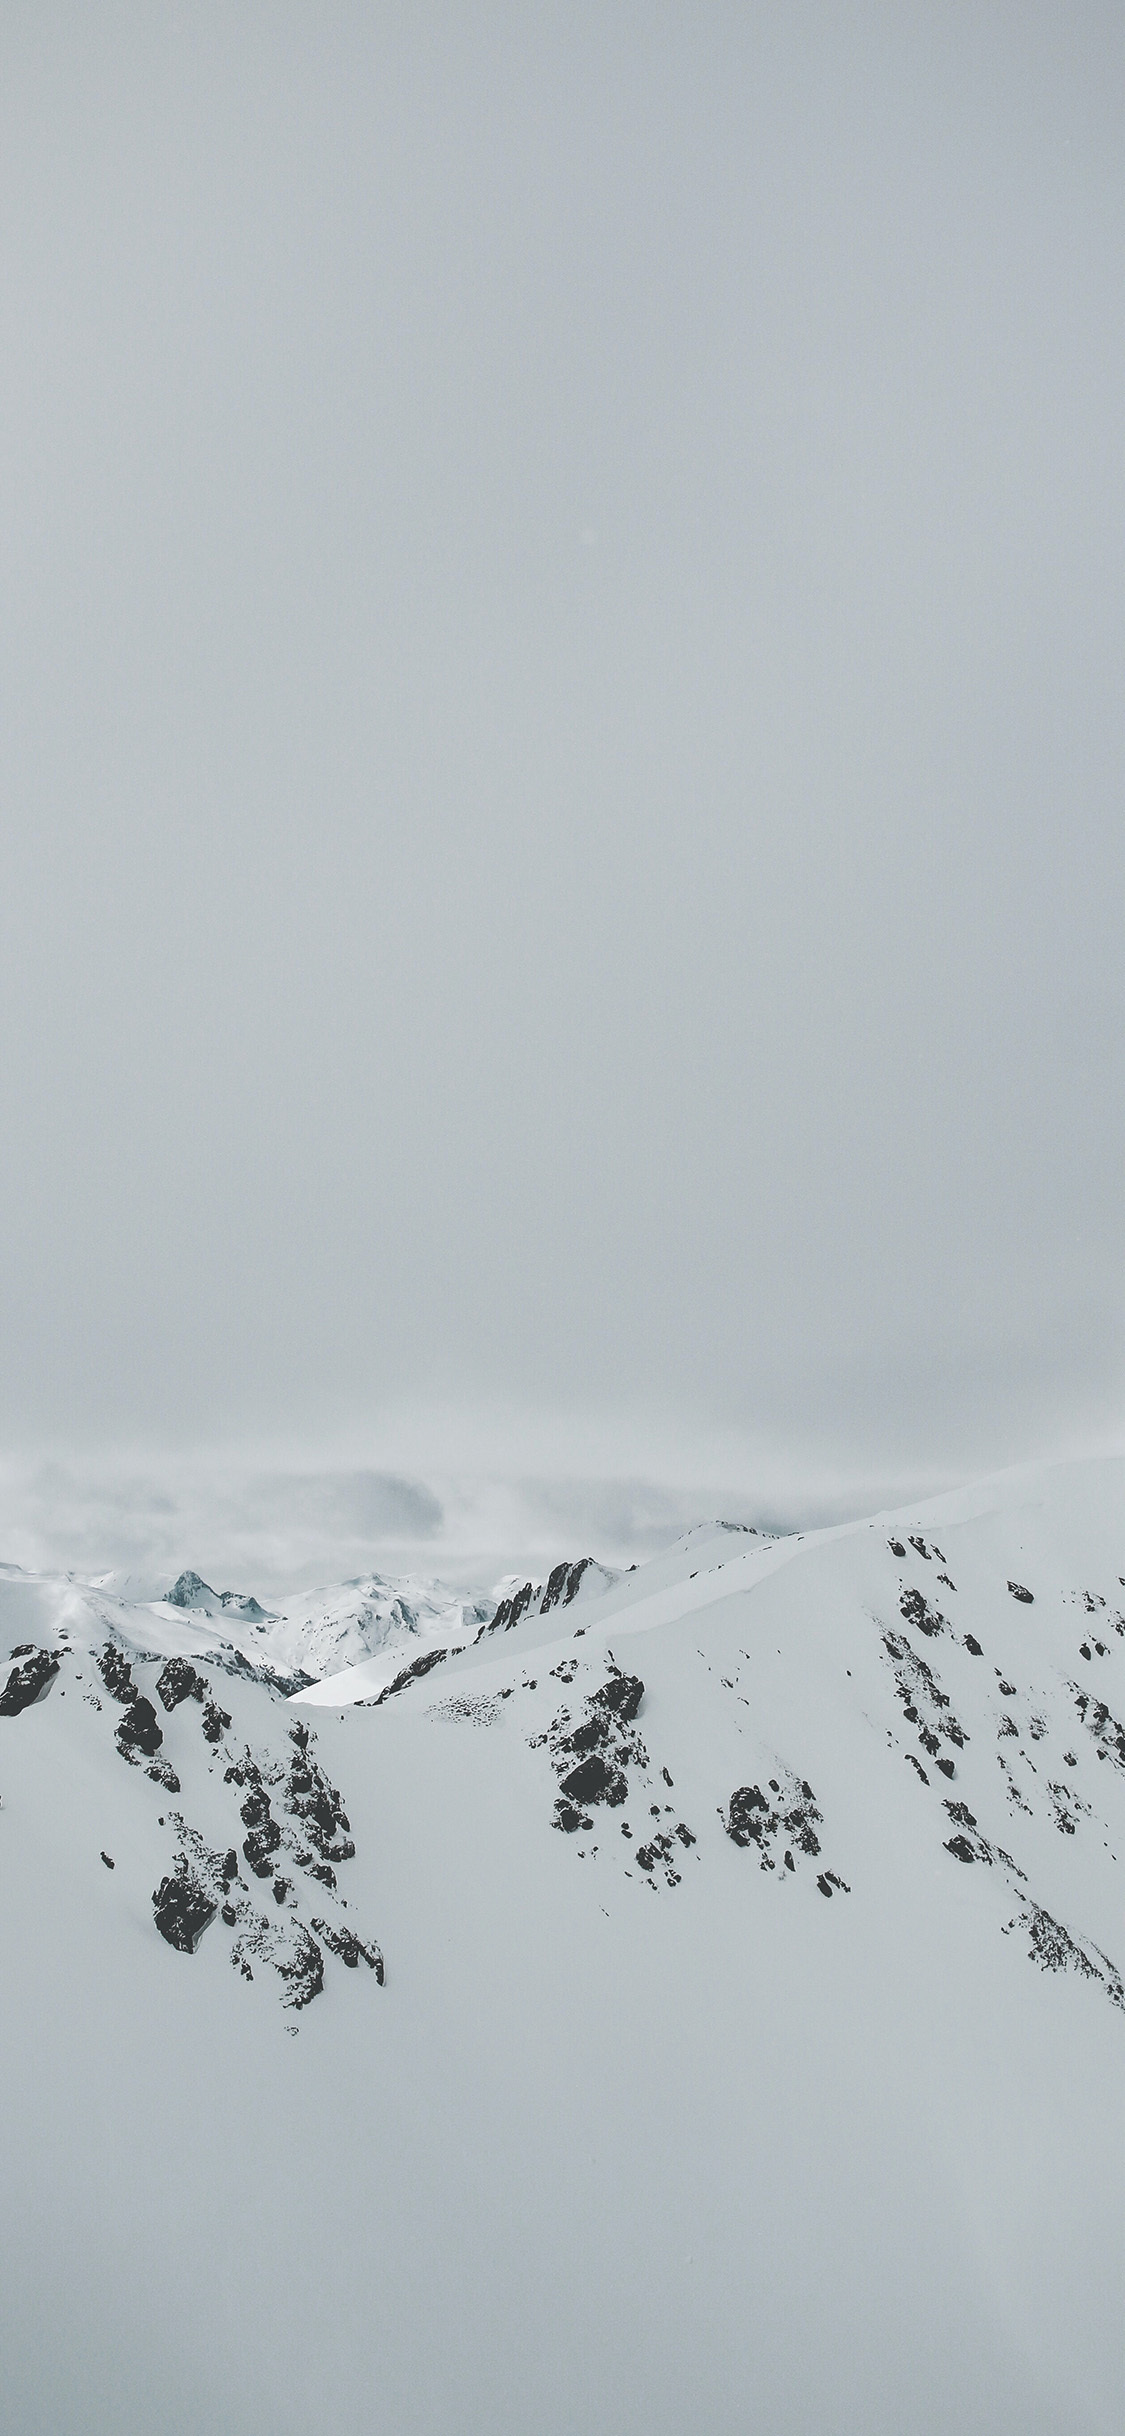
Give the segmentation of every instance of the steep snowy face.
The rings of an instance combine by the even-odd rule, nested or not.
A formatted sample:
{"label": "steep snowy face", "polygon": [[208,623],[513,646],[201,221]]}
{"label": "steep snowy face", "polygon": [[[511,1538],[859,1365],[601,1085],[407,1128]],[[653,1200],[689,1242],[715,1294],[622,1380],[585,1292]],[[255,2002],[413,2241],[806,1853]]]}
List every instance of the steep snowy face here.
{"label": "steep snowy face", "polygon": [[[459,1646],[432,1645],[364,1686],[363,1666],[310,1686],[201,1641],[218,1620],[164,1603],[159,1645],[70,1587],[0,1580],[0,1826],[6,2010],[1,2067],[26,2104],[6,2125],[6,2186],[60,2246],[91,2175],[106,2177],[118,2225],[153,2215],[186,2316],[157,2330],[165,2406],[146,2379],[123,2411],[121,2345],[100,2406],[27,2340],[16,2428],[181,2430],[203,2420],[288,2431],[320,2412],[337,2425],[568,2436],[577,2424],[677,2436],[686,2424],[869,2436],[1106,2432],[1119,2425],[1117,2297],[1125,2256],[1116,2191],[1125,2153],[1125,1466],[1101,1465],[1016,1479],[839,1530],[773,1542],[709,1526],[595,1595],[543,1596]],[[111,2056],[198,2190],[190,2240],[118,2143],[102,2152],[96,2091]],[[69,2284],[130,2323],[142,2288],[120,2235],[112,2290],[86,2246]],[[192,2329],[233,2309],[238,2298],[221,2378],[198,2364]],[[279,2335],[276,2295],[301,2291],[300,2346]],[[33,2273],[17,2243],[8,2287],[34,2319]],[[194,2103],[200,2053],[217,2065],[205,2116]],[[47,2154],[24,2120],[61,2124]],[[234,2251],[209,2212],[221,2185]]]}

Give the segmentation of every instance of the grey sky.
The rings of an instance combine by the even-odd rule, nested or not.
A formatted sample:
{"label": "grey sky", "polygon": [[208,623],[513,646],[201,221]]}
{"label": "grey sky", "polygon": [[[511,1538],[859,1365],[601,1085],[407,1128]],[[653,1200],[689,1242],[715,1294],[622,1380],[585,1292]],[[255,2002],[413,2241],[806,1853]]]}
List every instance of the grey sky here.
{"label": "grey sky", "polygon": [[1117,6],[444,6],[23,6],[0,10],[0,329],[4,493],[0,1139],[5,1447],[19,1465],[62,1448],[301,1447],[301,1464],[429,1480],[487,1440],[499,1469],[647,1477],[649,1439],[682,1449],[681,1473],[756,1488],[736,1449],[792,1447],[792,1478],[944,1476],[1120,1434],[1122,1355],[1122,545],[1125,336],[1125,19]]}

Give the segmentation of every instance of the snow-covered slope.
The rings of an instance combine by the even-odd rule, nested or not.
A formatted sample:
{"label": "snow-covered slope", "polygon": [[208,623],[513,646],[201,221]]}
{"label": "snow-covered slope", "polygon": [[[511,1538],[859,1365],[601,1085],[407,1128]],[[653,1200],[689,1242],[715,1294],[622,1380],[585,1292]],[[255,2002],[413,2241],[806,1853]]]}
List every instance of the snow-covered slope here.
{"label": "snow-covered slope", "polygon": [[[215,1590],[191,1568],[162,1585],[114,1572],[85,1580],[73,1575],[32,1577],[13,1566],[0,1566],[0,1583],[27,1602],[27,1611],[80,1635],[116,1634],[133,1645],[229,1663],[240,1658],[290,1690],[363,1664],[365,1690],[378,1689],[425,1649],[458,1647],[474,1639],[494,1618],[501,1592],[453,1588],[431,1578],[369,1575],[316,1590],[291,1592],[274,1608],[265,1608],[253,1594]],[[0,1606],[5,1621],[17,1609]]]}
{"label": "snow-covered slope", "polygon": [[0,1576],[1,1655],[18,1676],[0,1723],[5,2386],[12,2430],[100,2431],[504,2431],[504,2436],[768,2430],[796,2436],[1117,2431],[1125,2051],[1125,1464],[1101,1463],[1012,1476],[898,1515],[790,1540],[700,1529],[652,1565],[544,1613],[541,1593],[515,1620],[358,1699],[351,1673],[284,1698],[240,1650],[200,1655],[206,1620],[185,1609],[90,1611],[89,1595]]}

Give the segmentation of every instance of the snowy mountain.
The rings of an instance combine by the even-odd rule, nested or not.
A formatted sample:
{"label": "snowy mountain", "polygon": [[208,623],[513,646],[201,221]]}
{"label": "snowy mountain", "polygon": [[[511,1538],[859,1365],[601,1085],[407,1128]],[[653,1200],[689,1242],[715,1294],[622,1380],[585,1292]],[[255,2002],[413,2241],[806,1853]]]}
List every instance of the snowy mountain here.
{"label": "snowy mountain", "polygon": [[46,1629],[51,1616],[70,1636],[103,1632],[138,1647],[193,1656],[213,1656],[218,1665],[244,1662],[271,1675],[286,1692],[356,1666],[364,1666],[363,1689],[376,1690],[392,1679],[409,1657],[431,1647],[452,1648],[472,1641],[495,1616],[503,1585],[493,1595],[478,1589],[456,1589],[430,1578],[407,1576],[391,1579],[372,1574],[323,1588],[290,1592],[275,1609],[263,1606],[253,1594],[212,1588],[193,1568],[162,1584],[112,1572],[85,1580],[74,1575],[29,1577],[14,1566],[0,1566],[0,1585],[9,1582]]}
{"label": "snowy mountain", "polygon": [[437,1615],[309,1683],[317,1624],[378,1633],[377,1586],[349,1585],[356,1607],[236,1618],[203,1583],[139,1606],[89,1586],[0,1573],[0,1738],[7,2425],[29,2431],[400,2430],[571,2436],[576,2429],[857,2436],[960,2430],[1040,2436],[1118,2428],[1125,1972],[1125,1463],[1101,1462],[1012,1475],[892,1516],[786,1539],[705,1526],[628,1576],[570,1566],[437,1637]]}

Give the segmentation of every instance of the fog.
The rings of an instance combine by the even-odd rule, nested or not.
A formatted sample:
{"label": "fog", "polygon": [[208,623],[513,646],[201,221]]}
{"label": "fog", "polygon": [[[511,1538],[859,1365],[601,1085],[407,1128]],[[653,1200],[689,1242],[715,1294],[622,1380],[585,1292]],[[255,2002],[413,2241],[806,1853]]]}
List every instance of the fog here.
{"label": "fog", "polygon": [[1014,1461],[1121,1443],[1123,326],[1125,21],[1111,6],[316,6],[66,7],[9,0],[0,17],[0,354],[3,499],[0,969],[3,1555],[75,1564],[222,1554],[267,1566],[403,1546],[489,1555],[600,1537],[623,1554],[721,1499],[746,1519],[813,1518]]}

